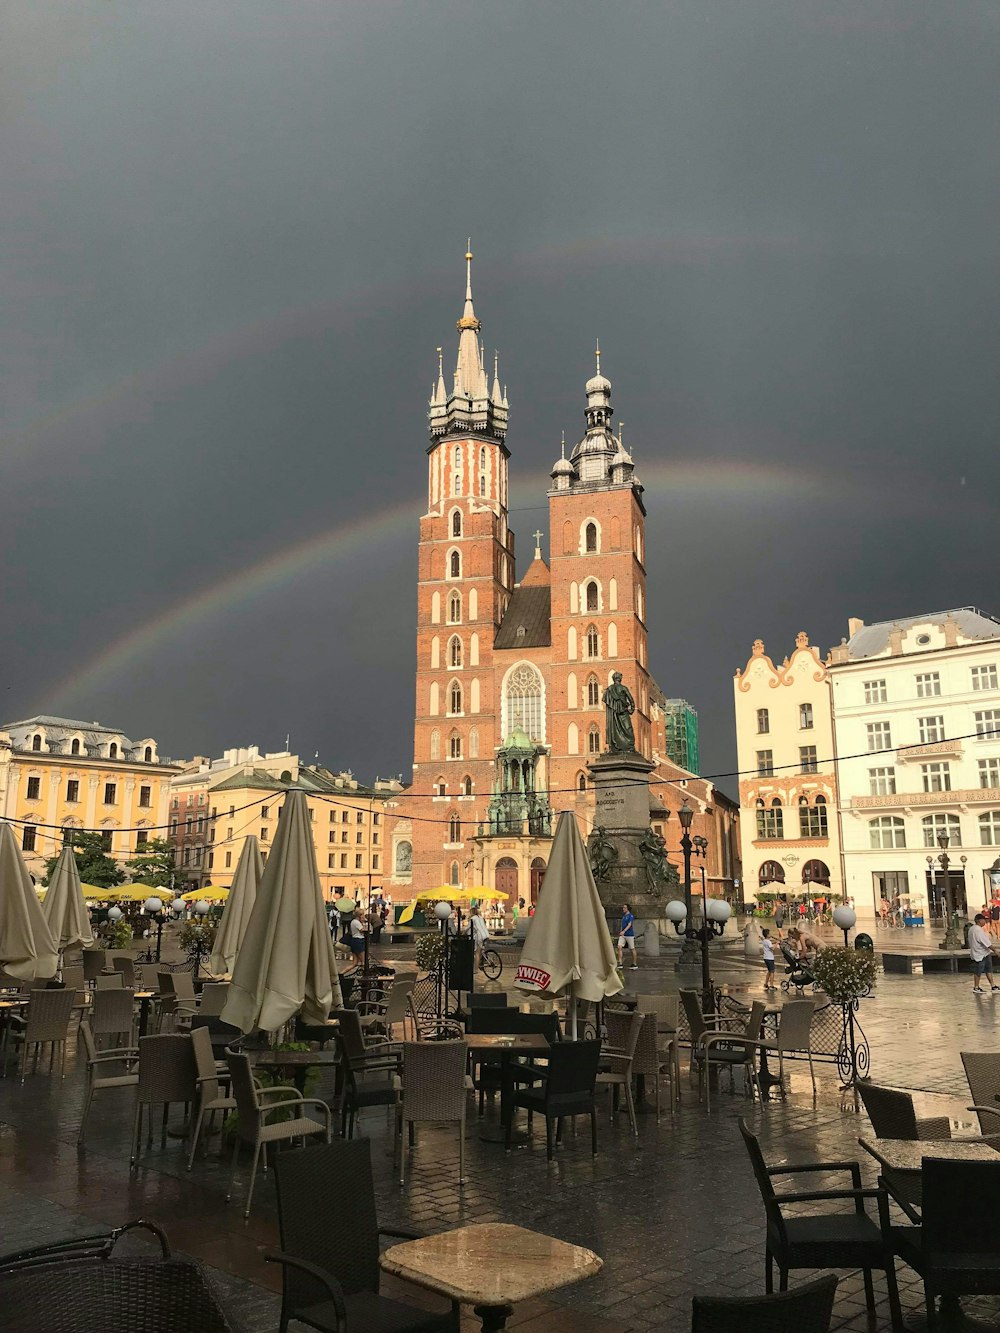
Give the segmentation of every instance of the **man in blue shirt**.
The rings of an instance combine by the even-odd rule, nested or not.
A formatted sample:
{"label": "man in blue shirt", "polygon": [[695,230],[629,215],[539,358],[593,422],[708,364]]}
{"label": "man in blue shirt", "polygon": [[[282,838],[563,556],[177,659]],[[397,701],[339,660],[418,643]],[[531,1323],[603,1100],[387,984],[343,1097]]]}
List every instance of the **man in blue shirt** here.
{"label": "man in blue shirt", "polygon": [[626,948],[630,949],[632,957],[631,969],[637,971],[638,967],[635,940],[634,919],[629,903],[624,903],[620,934],[618,940],[618,948],[619,966],[624,968],[624,952]]}

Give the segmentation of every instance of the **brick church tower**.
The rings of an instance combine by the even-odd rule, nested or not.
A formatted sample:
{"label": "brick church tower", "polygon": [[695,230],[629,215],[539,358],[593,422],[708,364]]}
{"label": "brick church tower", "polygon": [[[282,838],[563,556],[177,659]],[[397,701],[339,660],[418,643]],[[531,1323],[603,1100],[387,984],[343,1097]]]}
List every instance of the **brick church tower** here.
{"label": "brick church tower", "polygon": [[[554,466],[549,501],[551,581],[551,646],[549,696],[551,753],[549,782],[552,793],[583,789],[585,765],[603,749],[604,713],[601,697],[614,672],[620,671],[637,704],[633,722],[637,751],[651,758],[650,699],[646,627],[645,510],[631,457],[612,431],[611,382],[601,374],[598,347],[596,374],[586,383],[586,431],[568,459],[561,457]],[[552,801],[557,808],[570,803],[565,795]]]}
{"label": "brick church tower", "polygon": [[412,833],[413,884],[421,889],[443,883],[465,883],[476,809],[489,801],[496,747],[501,743],[495,711],[493,656],[495,635],[510,598],[514,576],[514,540],[507,521],[509,452],[505,443],[509,407],[495,368],[490,386],[472,297],[470,252],[466,254],[467,280],[464,311],[457,323],[459,346],[452,387],[446,388],[439,348],[438,376],[429,405],[428,487],[427,510],[419,523],[416,702],[412,795]]}

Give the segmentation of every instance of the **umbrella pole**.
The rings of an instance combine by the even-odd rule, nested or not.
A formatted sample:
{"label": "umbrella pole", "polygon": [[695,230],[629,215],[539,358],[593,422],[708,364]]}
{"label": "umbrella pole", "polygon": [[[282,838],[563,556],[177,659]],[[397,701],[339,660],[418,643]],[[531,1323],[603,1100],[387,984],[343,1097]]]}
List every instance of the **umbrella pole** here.
{"label": "umbrella pole", "polygon": [[575,989],[571,987],[569,995],[570,1015],[570,1039],[576,1042],[578,1033],[578,1026],[577,1001],[575,993]]}

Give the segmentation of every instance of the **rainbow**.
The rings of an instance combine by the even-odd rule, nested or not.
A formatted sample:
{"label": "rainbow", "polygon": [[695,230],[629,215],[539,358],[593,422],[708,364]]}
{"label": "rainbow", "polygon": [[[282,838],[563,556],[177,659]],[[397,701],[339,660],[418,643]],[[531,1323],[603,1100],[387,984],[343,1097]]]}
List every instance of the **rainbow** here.
{"label": "rainbow", "polygon": [[[182,598],[112,642],[55,686],[46,699],[45,710],[58,712],[84,706],[91,690],[120,678],[210,620],[241,610],[301,581],[328,576],[343,556],[385,546],[390,540],[417,542],[417,519],[423,508],[423,500],[411,496],[374,513],[361,515],[271,553],[252,564],[230,572],[187,597]],[[644,463],[640,453],[636,470],[649,496],[704,505],[719,500],[787,503],[789,499],[829,498],[844,486],[830,475],[777,465],[704,460],[689,464],[662,461]],[[518,501],[542,502],[549,479],[542,473],[520,478],[514,489],[512,511],[516,519]],[[523,539],[519,549],[531,551]]]}

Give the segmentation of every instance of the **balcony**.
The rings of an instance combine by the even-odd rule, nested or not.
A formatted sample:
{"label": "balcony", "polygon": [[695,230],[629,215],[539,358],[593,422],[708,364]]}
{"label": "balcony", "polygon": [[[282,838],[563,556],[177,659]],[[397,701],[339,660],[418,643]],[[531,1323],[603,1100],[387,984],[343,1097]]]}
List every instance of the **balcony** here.
{"label": "balcony", "polygon": [[902,763],[942,758],[960,757],[963,753],[962,741],[957,739],[943,741],[904,747],[897,750],[897,761]]}

